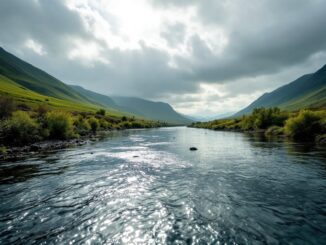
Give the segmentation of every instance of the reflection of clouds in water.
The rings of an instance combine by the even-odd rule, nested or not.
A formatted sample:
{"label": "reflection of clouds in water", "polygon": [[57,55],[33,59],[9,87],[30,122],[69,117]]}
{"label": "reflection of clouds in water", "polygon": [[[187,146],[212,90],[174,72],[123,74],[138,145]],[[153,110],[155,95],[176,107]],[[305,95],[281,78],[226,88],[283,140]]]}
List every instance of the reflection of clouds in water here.
{"label": "reflection of clouds in water", "polygon": [[172,143],[170,142],[157,142],[153,143],[145,143],[141,145],[148,146],[153,146],[164,145],[168,145]]}
{"label": "reflection of clouds in water", "polygon": [[129,137],[130,141],[135,142],[142,142],[146,140],[144,138],[137,135],[133,135]]}
{"label": "reflection of clouds in water", "polygon": [[140,150],[147,149],[147,147],[143,146],[130,146],[126,147],[114,147],[111,149],[116,150]]}
{"label": "reflection of clouds in water", "polygon": [[177,164],[179,166],[186,166],[190,164],[186,162],[181,160],[175,155],[167,152],[161,151],[154,151],[150,149],[145,149],[147,150],[134,150],[119,152],[113,152],[99,153],[95,154],[95,158],[97,156],[104,156],[110,158],[117,158],[125,160],[131,163],[140,164],[147,164],[156,167],[158,167],[166,165],[173,165]]}
{"label": "reflection of clouds in water", "polygon": [[[136,164],[146,164],[156,168],[166,165],[177,165],[180,167],[189,166],[189,162],[180,159],[176,154],[165,151],[152,149],[151,146],[168,145],[170,142],[156,142],[154,143],[150,143],[142,144],[139,146],[126,146],[107,148],[99,148],[84,152],[78,155],[78,161],[86,161],[99,162],[107,160],[119,159],[124,160],[129,163]],[[72,160],[76,158],[76,155],[71,155],[68,157]]]}

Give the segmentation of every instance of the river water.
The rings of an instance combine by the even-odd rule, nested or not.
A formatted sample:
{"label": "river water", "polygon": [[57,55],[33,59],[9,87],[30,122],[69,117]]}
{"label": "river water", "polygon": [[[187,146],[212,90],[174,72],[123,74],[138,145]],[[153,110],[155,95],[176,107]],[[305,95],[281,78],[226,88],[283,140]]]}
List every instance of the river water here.
{"label": "river water", "polygon": [[[230,132],[221,132],[181,127],[144,130],[133,130],[113,133],[105,139],[85,146],[58,151],[18,162],[4,162],[0,164],[0,244],[181,244],[286,244],[326,244],[326,150],[308,145],[295,144],[281,140],[269,141],[262,137]],[[197,147],[199,151],[188,151],[191,146]]]}

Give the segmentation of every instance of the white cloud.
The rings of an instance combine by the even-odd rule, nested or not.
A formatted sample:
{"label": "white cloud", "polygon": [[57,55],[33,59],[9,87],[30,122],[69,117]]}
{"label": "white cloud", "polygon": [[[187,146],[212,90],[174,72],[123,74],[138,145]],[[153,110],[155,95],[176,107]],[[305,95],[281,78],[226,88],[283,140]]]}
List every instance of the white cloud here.
{"label": "white cloud", "polygon": [[46,54],[46,51],[44,51],[43,46],[39,43],[36,41],[32,39],[28,39],[27,41],[26,39],[25,46],[33,51],[39,55],[43,56],[44,55]]}

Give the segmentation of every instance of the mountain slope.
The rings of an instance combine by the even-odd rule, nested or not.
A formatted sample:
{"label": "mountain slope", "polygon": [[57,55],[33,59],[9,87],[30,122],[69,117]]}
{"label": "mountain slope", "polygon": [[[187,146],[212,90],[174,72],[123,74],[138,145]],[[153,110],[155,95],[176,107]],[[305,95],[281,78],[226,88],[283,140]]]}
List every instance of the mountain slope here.
{"label": "mountain slope", "polygon": [[178,124],[188,124],[192,122],[191,120],[181,115],[174,110],[169,104],[161,102],[155,102],[138,98],[132,97],[123,97],[113,96],[112,98],[117,105],[124,111],[142,116],[151,119],[156,120],[165,121]]}
{"label": "mountain slope", "polygon": [[[0,96],[3,95],[12,97],[18,104],[25,104],[32,107],[38,106],[40,104],[45,104],[53,108],[71,111],[95,111],[103,107],[103,106],[93,102],[90,98],[79,93],[64,83],[43,71],[7,52],[0,47]],[[119,116],[126,115],[122,113],[110,107],[104,106],[107,111],[110,115]]]}
{"label": "mountain slope", "polygon": [[113,108],[117,110],[140,116],[148,119],[164,121],[172,123],[181,124],[190,124],[191,120],[176,112],[169,104],[161,102],[155,102],[143,99],[131,97],[125,97],[115,96],[111,97],[94,92],[83,88],[83,87],[72,85],[70,85],[75,91],[86,97],[94,103],[102,106],[107,107]]}
{"label": "mountain slope", "polygon": [[94,111],[98,109],[94,106],[86,104],[82,104],[77,102],[59,99],[53,97],[45,96],[30,90],[20,85],[6,77],[0,74],[0,96],[2,95],[9,96],[15,100],[19,104],[25,104],[33,107],[42,104],[47,104],[49,107],[58,108],[69,111]]}
{"label": "mountain slope", "polygon": [[106,107],[117,109],[119,109],[119,106],[108,96],[97,93],[83,88],[84,87],[74,85],[70,85],[70,87],[74,89],[77,92],[85,97],[93,103],[96,104]]}
{"label": "mountain slope", "polygon": [[248,106],[234,115],[235,117],[250,113],[254,108],[263,107],[270,107],[277,106],[283,109],[290,110],[297,110],[301,108],[317,108],[326,106],[326,65],[321,68],[321,69],[314,73],[305,75],[292,82],[277,89],[269,93],[266,93],[260,97]]}
{"label": "mountain slope", "polygon": [[2,48],[0,46],[0,74],[15,82],[15,83],[39,94],[56,98],[61,99],[78,102],[85,103],[91,102],[86,98],[76,92],[67,85],[50,75],[26,62],[7,52]]}

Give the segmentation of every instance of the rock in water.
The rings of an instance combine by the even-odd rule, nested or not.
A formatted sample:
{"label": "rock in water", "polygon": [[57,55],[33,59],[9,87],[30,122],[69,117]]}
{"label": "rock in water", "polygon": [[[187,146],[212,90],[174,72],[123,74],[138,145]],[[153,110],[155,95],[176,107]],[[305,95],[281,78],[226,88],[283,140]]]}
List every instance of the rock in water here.
{"label": "rock in water", "polygon": [[199,150],[195,147],[190,147],[189,149],[190,151],[194,151]]}

